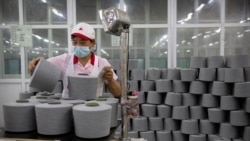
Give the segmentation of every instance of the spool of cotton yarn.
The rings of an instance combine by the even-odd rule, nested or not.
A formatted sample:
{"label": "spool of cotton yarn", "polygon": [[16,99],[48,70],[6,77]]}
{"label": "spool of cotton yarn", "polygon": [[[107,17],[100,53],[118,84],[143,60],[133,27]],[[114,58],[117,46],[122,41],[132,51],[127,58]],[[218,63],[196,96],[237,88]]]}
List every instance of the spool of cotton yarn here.
{"label": "spool of cotton yarn", "polygon": [[46,60],[45,59],[41,59],[36,66],[36,67],[32,75],[31,81],[30,83],[30,87],[36,88],[40,90],[45,91],[52,92],[54,89],[57,83],[61,76],[62,71],[57,67]]}
{"label": "spool of cotton yarn", "polygon": [[39,134],[48,135],[58,135],[62,134],[67,133],[71,130],[72,124],[72,104],[62,103],[58,101],[50,101],[49,103],[39,104],[38,103],[35,107],[36,117],[37,126],[37,130]]}
{"label": "spool of cotton yarn", "polygon": [[113,98],[97,98],[95,102],[106,104],[110,105],[111,106],[112,106],[111,122],[110,127],[113,128],[111,127],[116,127],[117,125],[117,117],[118,105],[119,99]]}
{"label": "spool of cotton yarn", "polygon": [[91,139],[104,137],[110,134],[110,129],[112,108],[110,105],[106,104],[99,103],[93,102],[88,102],[88,103],[77,105],[73,107],[73,113],[75,132],[76,136],[83,138],[87,138]]}
{"label": "spool of cotton yarn", "polygon": [[72,75],[68,76],[68,82],[69,92],[69,96],[70,98],[86,100],[92,100],[96,99],[97,88],[98,84],[98,79],[99,78],[86,75]]}
{"label": "spool of cotton yarn", "polygon": [[3,104],[3,113],[5,128],[6,131],[15,132],[23,132],[32,131],[36,129],[35,116],[35,109],[34,107],[35,103],[29,103],[29,101],[27,100],[19,100],[16,102],[9,103],[7,104]]}

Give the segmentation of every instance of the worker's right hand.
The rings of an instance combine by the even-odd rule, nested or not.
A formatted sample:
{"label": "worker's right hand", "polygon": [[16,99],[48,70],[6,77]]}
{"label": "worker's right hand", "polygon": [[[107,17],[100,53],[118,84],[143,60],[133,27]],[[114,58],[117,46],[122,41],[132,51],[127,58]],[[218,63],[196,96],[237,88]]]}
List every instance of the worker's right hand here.
{"label": "worker's right hand", "polygon": [[28,70],[30,74],[32,74],[35,68],[35,67],[40,60],[41,59],[44,57],[38,57],[33,59],[29,62],[28,66]]}

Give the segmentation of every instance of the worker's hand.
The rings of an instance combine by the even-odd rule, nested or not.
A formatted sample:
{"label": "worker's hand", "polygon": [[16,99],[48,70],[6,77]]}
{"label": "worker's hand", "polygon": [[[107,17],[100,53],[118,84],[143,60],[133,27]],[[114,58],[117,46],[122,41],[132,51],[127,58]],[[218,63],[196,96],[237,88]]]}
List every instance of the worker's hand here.
{"label": "worker's hand", "polygon": [[109,83],[113,81],[114,79],[113,78],[113,74],[112,67],[110,66],[105,66],[103,69],[103,81],[104,79],[105,83]]}
{"label": "worker's hand", "polygon": [[31,60],[28,65],[28,70],[30,74],[32,74],[35,68],[35,67],[40,60],[41,59],[44,57],[38,57],[36,58]]}

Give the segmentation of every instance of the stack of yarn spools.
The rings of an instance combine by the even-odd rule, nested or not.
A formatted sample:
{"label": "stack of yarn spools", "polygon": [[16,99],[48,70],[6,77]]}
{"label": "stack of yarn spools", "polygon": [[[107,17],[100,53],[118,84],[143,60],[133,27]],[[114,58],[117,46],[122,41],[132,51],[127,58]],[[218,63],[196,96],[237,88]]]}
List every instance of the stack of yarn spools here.
{"label": "stack of yarn spools", "polygon": [[[144,70],[135,68],[129,68],[129,92],[138,91],[138,101],[140,108],[140,116],[135,118],[131,118],[128,124],[128,136],[136,138],[141,137],[151,141],[250,141],[250,55],[236,55],[230,56],[191,57],[190,62],[190,68],[173,68],[159,69],[155,68]],[[121,136],[121,127],[116,130],[116,136]],[[118,74],[120,70],[115,70]]]}
{"label": "stack of yarn spools", "polygon": [[[14,102],[8,103],[3,104],[3,111],[5,131],[12,132],[20,132],[37,131],[38,134],[45,135],[59,135],[75,131],[75,135],[82,138],[99,138],[107,136],[110,134],[110,129],[117,126],[117,112],[118,104],[119,100],[115,98],[109,97],[95,98],[96,92],[93,92],[94,97],[90,96],[77,98],[62,98],[62,93],[52,93],[57,84],[61,74],[60,70],[45,60],[43,59],[39,61],[39,62],[34,71],[30,85],[33,88],[39,89],[39,92],[19,92],[19,100]],[[95,100],[89,101],[85,101],[90,99],[88,98],[90,97]],[[83,93],[80,91],[79,95]],[[75,93],[74,96],[78,96]],[[92,93],[88,91],[90,94]]]}
{"label": "stack of yarn spools", "polygon": [[[109,97],[102,97],[95,100],[89,101],[68,98],[64,99],[59,96],[59,94],[53,94],[44,92],[40,92],[33,96],[27,99],[21,99],[14,102],[8,103],[3,104],[3,113],[4,117],[5,131],[14,132],[20,132],[37,131],[37,133],[44,135],[59,135],[75,131],[75,135],[82,138],[99,138],[107,136],[110,134],[110,129],[117,126],[117,111],[119,99]],[[21,98],[24,93],[24,92],[20,93]]]}

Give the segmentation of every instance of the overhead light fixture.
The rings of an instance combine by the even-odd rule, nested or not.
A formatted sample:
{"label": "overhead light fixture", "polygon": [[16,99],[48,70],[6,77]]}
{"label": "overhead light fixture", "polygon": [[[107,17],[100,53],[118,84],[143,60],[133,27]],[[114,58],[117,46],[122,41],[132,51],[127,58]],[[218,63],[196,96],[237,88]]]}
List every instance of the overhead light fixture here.
{"label": "overhead light fixture", "polygon": [[130,25],[130,19],[127,13],[126,12],[121,10],[114,7],[112,7],[107,9],[101,10],[99,10],[99,15],[104,28],[104,30],[105,32],[113,35],[120,36],[121,34],[121,32],[128,30]]}

